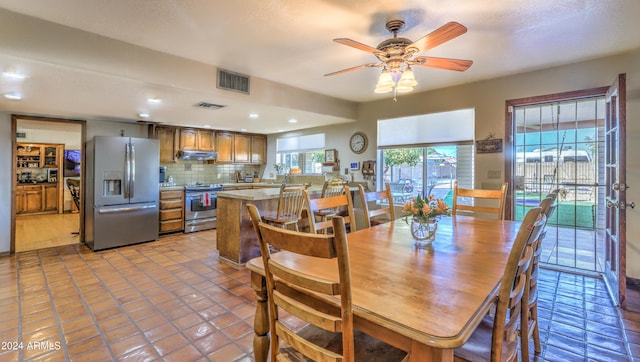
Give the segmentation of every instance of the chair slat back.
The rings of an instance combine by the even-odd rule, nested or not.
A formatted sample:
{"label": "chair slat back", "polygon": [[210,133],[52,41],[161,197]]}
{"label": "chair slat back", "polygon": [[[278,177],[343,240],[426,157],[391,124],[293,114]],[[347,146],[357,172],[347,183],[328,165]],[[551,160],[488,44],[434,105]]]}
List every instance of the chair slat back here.
{"label": "chair slat back", "polygon": [[517,360],[519,338],[518,333],[518,324],[523,309],[528,297],[526,286],[526,276],[529,269],[533,252],[531,242],[539,237],[547,218],[541,214],[541,208],[537,207],[532,209],[526,214],[512,247],[501,283],[496,310],[493,331],[491,355],[491,361]]}
{"label": "chair slat back", "polygon": [[303,191],[308,187],[305,185],[299,185],[283,184],[281,187],[277,211],[278,209],[277,215],[278,221],[296,218],[299,219],[301,216],[302,210],[304,206],[304,198]]}
{"label": "chair slat back", "polygon": [[546,222],[538,238],[532,241],[532,247],[533,253],[531,266],[528,278],[529,292],[528,297],[530,303],[535,301],[537,298],[537,280],[539,269],[539,263],[542,250],[542,242],[546,235],[547,230],[546,226],[557,207],[556,199],[552,196],[548,196],[543,200],[542,200],[539,206],[541,209],[541,214],[546,217]]}
{"label": "chair slat back", "polygon": [[[279,360],[279,339],[281,338],[297,351],[314,360],[321,361],[354,361],[353,319],[350,270],[345,223],[342,217],[332,217],[333,235],[319,235],[282,229],[263,223],[256,205],[247,205],[260,246],[265,271],[268,296],[271,337],[271,361]],[[272,257],[270,253],[270,245],[284,251],[319,258],[334,260],[339,280],[328,280],[321,276],[306,274],[292,269]],[[328,350],[298,335],[278,318],[281,310],[316,326],[333,332],[341,332],[343,346],[342,355]],[[322,299],[314,299],[314,303],[306,303],[308,299],[298,297],[294,290],[305,289],[330,296],[339,295],[340,308],[327,304],[320,304]]]}
{"label": "chair slat back", "polygon": [[[499,190],[467,189],[458,187],[458,181],[454,181],[454,192],[452,204],[452,214],[469,214],[482,213],[493,214],[500,220],[504,218],[504,208],[507,190],[508,188],[508,183],[504,182]],[[474,205],[465,205],[459,203],[458,197],[474,198]],[[479,200],[493,200],[495,205],[491,206],[475,203]]]}
{"label": "chair slat back", "polygon": [[321,194],[321,198],[323,198],[341,195],[345,193],[345,186],[346,186],[344,182],[336,182],[326,181],[323,185],[322,193]]}
{"label": "chair slat back", "polygon": [[[369,228],[372,224],[372,218],[381,215],[389,215],[390,220],[395,220],[395,210],[391,188],[389,183],[385,183],[385,189],[380,191],[366,192],[361,184],[358,185],[365,221],[365,226]],[[387,200],[387,206],[382,206],[377,209],[369,209],[369,203],[372,202],[384,201]]]}
{"label": "chair slat back", "polygon": [[325,232],[333,226],[331,219],[323,220],[316,220],[315,216],[316,212],[331,209],[339,213],[341,209],[345,209],[347,214],[343,216],[345,224],[349,224],[351,232],[356,231],[355,219],[351,194],[348,186],[343,186],[344,192],[340,195],[314,199],[311,199],[307,189],[304,192],[310,228],[312,233],[316,234],[324,231]]}

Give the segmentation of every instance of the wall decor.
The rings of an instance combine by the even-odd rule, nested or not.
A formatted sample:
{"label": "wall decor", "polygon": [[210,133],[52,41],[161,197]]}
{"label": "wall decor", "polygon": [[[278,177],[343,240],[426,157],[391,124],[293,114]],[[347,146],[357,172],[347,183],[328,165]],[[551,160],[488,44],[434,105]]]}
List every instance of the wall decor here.
{"label": "wall decor", "polygon": [[492,133],[488,137],[482,140],[476,141],[476,151],[478,154],[487,153],[498,153],[502,152],[503,143],[501,138],[494,138]]}

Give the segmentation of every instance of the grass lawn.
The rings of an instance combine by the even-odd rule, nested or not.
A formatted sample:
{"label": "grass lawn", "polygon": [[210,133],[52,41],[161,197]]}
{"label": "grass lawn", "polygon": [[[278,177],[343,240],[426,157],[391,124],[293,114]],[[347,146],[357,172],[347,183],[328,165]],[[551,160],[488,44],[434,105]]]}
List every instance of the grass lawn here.
{"label": "grass lawn", "polygon": [[[581,228],[590,229],[594,228],[593,211],[595,203],[582,201],[564,201],[558,198],[558,207],[555,214],[548,222],[553,225],[567,226]],[[522,220],[526,212],[530,209],[537,206],[540,201],[540,194],[524,194],[521,192],[516,193],[515,220]]]}

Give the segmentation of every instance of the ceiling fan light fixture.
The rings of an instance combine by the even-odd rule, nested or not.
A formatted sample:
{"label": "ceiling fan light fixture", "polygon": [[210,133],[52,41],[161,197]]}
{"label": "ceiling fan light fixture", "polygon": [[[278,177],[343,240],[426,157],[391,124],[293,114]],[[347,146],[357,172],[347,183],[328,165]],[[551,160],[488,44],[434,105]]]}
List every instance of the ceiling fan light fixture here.
{"label": "ceiling fan light fixture", "polygon": [[395,88],[398,93],[404,93],[413,91],[414,88],[410,86],[399,85]]}
{"label": "ceiling fan light fixture", "polygon": [[376,85],[376,88],[384,88],[391,87],[395,86],[395,82],[392,77],[391,73],[385,68],[381,73],[378,79],[378,81]]}
{"label": "ceiling fan light fixture", "polygon": [[414,76],[414,74],[412,70],[408,65],[407,67],[402,73],[401,77],[398,82],[398,86],[408,87],[411,88],[417,85],[417,82]]}
{"label": "ceiling fan light fixture", "polygon": [[388,93],[392,91],[393,89],[393,87],[391,86],[376,86],[376,89],[375,87],[374,92],[379,94],[384,93]]}

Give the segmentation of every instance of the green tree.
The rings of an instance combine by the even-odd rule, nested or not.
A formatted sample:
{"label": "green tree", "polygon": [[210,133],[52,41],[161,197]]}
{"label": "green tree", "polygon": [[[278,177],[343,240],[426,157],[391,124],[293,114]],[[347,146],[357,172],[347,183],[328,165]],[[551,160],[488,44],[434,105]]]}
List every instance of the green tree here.
{"label": "green tree", "polygon": [[392,149],[384,150],[383,155],[385,167],[399,166],[405,164],[410,166],[414,166],[418,164],[421,160],[422,156],[422,148],[400,148],[396,149]]}

